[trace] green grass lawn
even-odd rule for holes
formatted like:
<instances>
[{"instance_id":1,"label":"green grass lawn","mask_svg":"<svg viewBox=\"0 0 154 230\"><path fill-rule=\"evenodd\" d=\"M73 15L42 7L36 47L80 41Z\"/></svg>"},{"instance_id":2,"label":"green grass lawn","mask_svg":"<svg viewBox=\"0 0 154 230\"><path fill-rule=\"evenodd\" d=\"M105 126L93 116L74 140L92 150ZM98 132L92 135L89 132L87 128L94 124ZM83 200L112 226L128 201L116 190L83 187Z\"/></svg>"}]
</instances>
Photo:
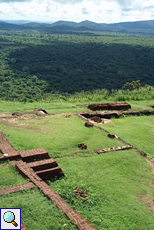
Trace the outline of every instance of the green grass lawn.
<instances>
[{"instance_id":1,"label":"green grass lawn","mask_svg":"<svg viewBox=\"0 0 154 230\"><path fill-rule=\"evenodd\" d=\"M60 230L62 229L73 230L77 229L75 225L67 218L63 212L62 212L50 201L36 188L33 189L15 193L14 194L4 195L0 197L0 207L3 208L21 208L21 220L26 226L28 230Z\"/></svg>"},{"instance_id":2,"label":"green grass lawn","mask_svg":"<svg viewBox=\"0 0 154 230\"><path fill-rule=\"evenodd\" d=\"M0 189L2 188L9 187L15 185L21 185L21 184L29 182L29 180L28 179L24 179L15 169L10 163L9 161L5 162L0 162Z\"/></svg>"},{"instance_id":3,"label":"green grass lawn","mask_svg":"<svg viewBox=\"0 0 154 230\"><path fill-rule=\"evenodd\" d=\"M123 144L117 140L112 139L108 138L106 133L95 128L94 127L90 128L86 128L83 121L74 115L72 115L69 119L64 116L55 116L43 119L21 120L12 123L6 122L0 122L0 129L3 131L10 142L16 150L22 150L43 147L48 151L51 157L58 157L71 155L79 153L93 152L93 151L105 148L117 146L121 146ZM77 144L81 142L86 143L88 147L86 150L80 150Z\"/></svg>"},{"instance_id":4,"label":"green grass lawn","mask_svg":"<svg viewBox=\"0 0 154 230\"><path fill-rule=\"evenodd\" d=\"M31 230L35 229L40 230L46 230L53 229L57 230L66 229L77 229L74 224L69 221L67 217L51 202L36 188L35 189L27 190L11 194L0 196L0 208L21 208L22 220L28 229ZM0 189L12 186L19 185L29 182L29 180L25 178L23 178L15 168L11 165L9 161L5 162L0 162ZM64 226L62 225L67 224Z\"/></svg>"},{"instance_id":5,"label":"green grass lawn","mask_svg":"<svg viewBox=\"0 0 154 230\"><path fill-rule=\"evenodd\" d=\"M140 150L146 152L149 156L154 157L154 125L153 127L154 121L154 116L152 115L150 116L128 116L122 117L118 119L112 119L112 123L104 125L103 124L103 128L104 128L110 132L112 132L119 136L124 140L129 143L133 145Z\"/></svg>"},{"instance_id":6,"label":"green grass lawn","mask_svg":"<svg viewBox=\"0 0 154 230\"><path fill-rule=\"evenodd\" d=\"M139 110L152 109L150 105L154 105L154 100L146 100L142 101L128 101L128 102L131 106L131 110Z\"/></svg>"},{"instance_id":7,"label":"green grass lawn","mask_svg":"<svg viewBox=\"0 0 154 230\"><path fill-rule=\"evenodd\" d=\"M95 156L88 156L69 158L65 158L57 159L59 164L65 172L65 178L53 182L49 182L50 186L60 194L66 202L80 213L84 218L89 220L98 230L113 229L117 230L122 229L128 229L132 230L139 229L154 229L154 214L146 208L146 204L143 205L138 197L140 195L148 194L153 199L153 192L151 184L152 175L150 167L144 159L133 150L124 150L126 151L112 152ZM77 186L81 189L86 190L90 198L85 202L75 197L74 192L74 187Z\"/></svg>"},{"instance_id":8,"label":"green grass lawn","mask_svg":"<svg viewBox=\"0 0 154 230\"><path fill-rule=\"evenodd\" d=\"M0 101L0 113L6 113L19 112L32 111L41 108L47 110L48 113L55 113L80 111L84 110L85 112L87 105L86 107L85 102L79 102L81 103L75 102L67 102L63 101L51 102L39 102L27 103L6 101Z\"/></svg>"}]
</instances>

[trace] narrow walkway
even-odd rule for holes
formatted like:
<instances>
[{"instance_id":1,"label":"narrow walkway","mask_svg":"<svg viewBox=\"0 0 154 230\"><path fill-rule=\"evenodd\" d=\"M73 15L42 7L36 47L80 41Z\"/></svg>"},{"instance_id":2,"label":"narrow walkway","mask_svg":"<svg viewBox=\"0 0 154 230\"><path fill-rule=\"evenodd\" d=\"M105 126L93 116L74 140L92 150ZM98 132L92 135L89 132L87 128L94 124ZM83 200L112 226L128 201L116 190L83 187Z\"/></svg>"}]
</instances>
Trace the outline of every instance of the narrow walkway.
<instances>
[{"instance_id":1,"label":"narrow walkway","mask_svg":"<svg viewBox=\"0 0 154 230\"><path fill-rule=\"evenodd\" d=\"M8 194L18 192L22 190L29 189L31 189L35 187L35 185L31 182L29 182L21 185L13 186L6 188L4 188L0 189L0 196L5 195L3 194Z\"/></svg>"}]
</instances>

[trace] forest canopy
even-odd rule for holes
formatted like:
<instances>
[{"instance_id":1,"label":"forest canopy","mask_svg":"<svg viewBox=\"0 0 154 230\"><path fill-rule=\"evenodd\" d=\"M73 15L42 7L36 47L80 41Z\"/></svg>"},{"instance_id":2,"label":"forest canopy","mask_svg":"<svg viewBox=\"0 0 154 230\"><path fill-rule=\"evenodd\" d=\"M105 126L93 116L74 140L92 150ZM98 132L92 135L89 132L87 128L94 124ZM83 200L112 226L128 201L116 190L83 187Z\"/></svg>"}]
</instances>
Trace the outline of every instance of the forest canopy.
<instances>
[{"instance_id":1,"label":"forest canopy","mask_svg":"<svg viewBox=\"0 0 154 230\"><path fill-rule=\"evenodd\" d=\"M9 100L29 98L37 99L41 98L43 94L51 94L55 93L66 94L73 94L77 92L98 90L105 89L111 91L111 89L121 89L126 82L130 82L140 80L141 86L148 85L154 86L154 70L153 66L154 54L154 40L152 35L130 34L123 34L117 33L84 31L79 33L67 31L61 33L45 31L29 30L0 30L0 61L1 65L0 74L0 98Z\"/></svg>"}]
</instances>

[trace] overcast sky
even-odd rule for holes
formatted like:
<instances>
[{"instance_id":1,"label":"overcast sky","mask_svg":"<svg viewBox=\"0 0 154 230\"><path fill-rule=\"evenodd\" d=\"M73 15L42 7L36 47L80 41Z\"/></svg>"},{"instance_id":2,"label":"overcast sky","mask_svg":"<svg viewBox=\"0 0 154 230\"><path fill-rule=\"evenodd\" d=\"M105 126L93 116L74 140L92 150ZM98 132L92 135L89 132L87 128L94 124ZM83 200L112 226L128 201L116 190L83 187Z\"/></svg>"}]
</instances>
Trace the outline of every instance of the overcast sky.
<instances>
[{"instance_id":1,"label":"overcast sky","mask_svg":"<svg viewBox=\"0 0 154 230\"><path fill-rule=\"evenodd\" d=\"M0 0L0 20L26 20L48 22L54 22L60 20L64 20L78 22L88 20L100 23L111 23L131 21L148 20L154 20L154 0Z\"/></svg>"}]
</instances>

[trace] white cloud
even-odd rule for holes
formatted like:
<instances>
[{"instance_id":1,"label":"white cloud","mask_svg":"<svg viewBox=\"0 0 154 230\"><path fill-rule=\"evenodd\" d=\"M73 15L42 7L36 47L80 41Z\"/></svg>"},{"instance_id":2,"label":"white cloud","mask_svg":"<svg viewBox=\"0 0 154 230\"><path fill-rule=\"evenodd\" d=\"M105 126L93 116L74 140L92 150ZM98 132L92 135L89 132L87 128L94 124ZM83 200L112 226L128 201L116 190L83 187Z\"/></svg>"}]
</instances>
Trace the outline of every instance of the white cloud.
<instances>
[{"instance_id":1,"label":"white cloud","mask_svg":"<svg viewBox=\"0 0 154 230\"><path fill-rule=\"evenodd\" d=\"M1 0L1 3L6 2L6 3L15 2L27 2L32 0Z\"/></svg>"},{"instance_id":2,"label":"white cloud","mask_svg":"<svg viewBox=\"0 0 154 230\"><path fill-rule=\"evenodd\" d=\"M153 0L0 0L0 20L5 19L17 19L30 20L37 21L35 20L44 21L51 21L66 20L80 22L78 21L89 20L102 23L110 23L123 21L127 21L146 20L153 19L152 16L154 13L154 4Z\"/></svg>"},{"instance_id":3,"label":"white cloud","mask_svg":"<svg viewBox=\"0 0 154 230\"><path fill-rule=\"evenodd\" d=\"M68 2L70 4L79 3L85 0L52 0L59 3L67 4Z\"/></svg>"}]
</instances>

